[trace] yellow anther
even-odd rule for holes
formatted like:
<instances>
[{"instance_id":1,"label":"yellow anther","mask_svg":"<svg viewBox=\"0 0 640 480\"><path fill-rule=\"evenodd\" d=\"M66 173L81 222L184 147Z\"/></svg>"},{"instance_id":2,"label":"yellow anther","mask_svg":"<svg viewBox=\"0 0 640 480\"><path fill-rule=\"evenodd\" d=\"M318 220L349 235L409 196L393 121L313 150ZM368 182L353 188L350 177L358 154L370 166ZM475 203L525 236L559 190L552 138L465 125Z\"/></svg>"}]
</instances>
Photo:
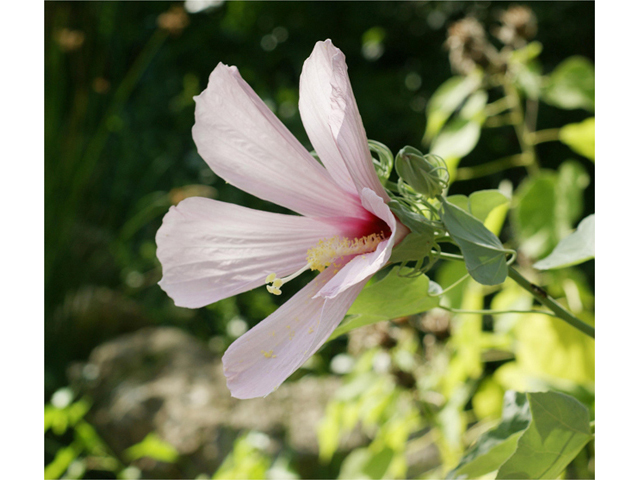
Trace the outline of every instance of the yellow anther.
<instances>
[{"instance_id":1,"label":"yellow anther","mask_svg":"<svg viewBox=\"0 0 640 480\"><path fill-rule=\"evenodd\" d=\"M281 293L282 293L280 289L272 286L271 285L267 285L267 287L266 287L269 293L276 295L281 295Z\"/></svg>"},{"instance_id":2,"label":"yellow anther","mask_svg":"<svg viewBox=\"0 0 640 480\"><path fill-rule=\"evenodd\" d=\"M318 243L316 247L312 248L307 251L307 261L310 268L321 272L332 264L337 267L335 260L340 259L346 256L369 253L375 250L379 243L384 240L384 235L375 233L364 237L352 239L337 236L329 239L321 239Z\"/></svg>"},{"instance_id":3,"label":"yellow anther","mask_svg":"<svg viewBox=\"0 0 640 480\"><path fill-rule=\"evenodd\" d=\"M272 273L268 275L265 280L265 284L269 284L274 282L276 279L277 278L276 273Z\"/></svg>"}]
</instances>

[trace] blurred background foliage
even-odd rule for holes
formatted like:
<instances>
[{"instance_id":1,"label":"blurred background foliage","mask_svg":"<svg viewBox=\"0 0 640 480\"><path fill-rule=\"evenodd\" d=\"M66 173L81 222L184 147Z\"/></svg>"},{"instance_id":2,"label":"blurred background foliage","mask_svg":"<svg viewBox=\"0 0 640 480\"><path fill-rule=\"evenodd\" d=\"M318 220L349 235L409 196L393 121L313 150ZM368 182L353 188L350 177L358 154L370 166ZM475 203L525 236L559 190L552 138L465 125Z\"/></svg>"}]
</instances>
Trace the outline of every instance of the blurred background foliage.
<instances>
[{"instance_id":1,"label":"blurred background foliage","mask_svg":"<svg viewBox=\"0 0 640 480\"><path fill-rule=\"evenodd\" d=\"M276 299L261 288L198 310L178 309L157 285L162 273L155 255L155 234L168 207L191 195L205 196L270 211L283 210L239 191L215 176L197 153L191 137L195 96L206 87L208 76L218 62L234 65L297 138L311 149L297 111L300 68L317 41L329 38L346 54L351 81L368 136L387 145L394 153L407 144L444 156L455 180L448 195L468 195L478 190L499 188L510 200L487 224L508 246L519 249L519 267L586 322L593 323L593 261L569 269L538 272L529 269L594 210L593 115L594 4L590 2L519 2L527 8L517 10L502 2L45 2L45 381L45 475L52 478L172 476L213 478L439 478L457 466L468 446L500 420L504 392L555 389L578 398L593 411L593 342L555 319L541 315L454 315L441 308L360 329L330 342L288 382L340 378L324 405L314 455L300 455L287 431L277 449L266 433L242 429L222 440L217 460L198 464L152 426L139 427L126 448L117 447L90 412L101 401L82 386L105 373L93 371L92 350L125 334L172 326L200 340L214 357L296 291L296 285ZM528 309L534 300L509 280L502 288L486 288L467 278L446 294L446 307L469 309ZM568 468L567 477L593 478L593 445L591 441ZM429 276L446 288L464 276L464 264L440 262ZM508 71L508 87L493 81ZM173 466L159 473L153 469L157 463ZM129 380L123 377L105 396Z\"/></svg>"}]
</instances>

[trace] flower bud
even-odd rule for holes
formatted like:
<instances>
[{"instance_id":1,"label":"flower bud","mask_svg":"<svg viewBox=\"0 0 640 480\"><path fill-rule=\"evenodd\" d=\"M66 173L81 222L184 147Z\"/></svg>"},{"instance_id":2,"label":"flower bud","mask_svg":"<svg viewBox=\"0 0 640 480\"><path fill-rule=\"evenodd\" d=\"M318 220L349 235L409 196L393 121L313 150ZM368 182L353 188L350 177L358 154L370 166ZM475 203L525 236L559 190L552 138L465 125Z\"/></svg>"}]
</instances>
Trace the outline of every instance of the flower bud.
<instances>
[{"instance_id":1,"label":"flower bud","mask_svg":"<svg viewBox=\"0 0 640 480\"><path fill-rule=\"evenodd\" d=\"M406 146L397 153L395 165L397 172L401 179L414 189L418 193L428 198L433 198L442 194L448 184L449 176L447 168L444 162L438 157L434 155L424 155L418 150L410 146Z\"/></svg>"}]
</instances>

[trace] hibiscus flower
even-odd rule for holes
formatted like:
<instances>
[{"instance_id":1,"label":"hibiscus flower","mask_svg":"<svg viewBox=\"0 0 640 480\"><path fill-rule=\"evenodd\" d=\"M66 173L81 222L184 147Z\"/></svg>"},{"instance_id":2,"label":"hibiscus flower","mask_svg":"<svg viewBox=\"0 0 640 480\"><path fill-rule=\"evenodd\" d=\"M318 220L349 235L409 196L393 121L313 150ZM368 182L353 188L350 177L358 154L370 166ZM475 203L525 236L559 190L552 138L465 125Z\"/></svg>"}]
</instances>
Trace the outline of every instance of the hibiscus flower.
<instances>
[{"instance_id":1,"label":"hibiscus flower","mask_svg":"<svg viewBox=\"0 0 640 480\"><path fill-rule=\"evenodd\" d=\"M386 205L389 199L375 172L365 132L348 77L344 54L329 41L318 42L304 65L300 81L300 114L310 140L322 163L318 162L293 136L242 78L236 67L218 64L210 76L207 88L197 97L193 135L199 153L216 175L242 190L291 210L299 215L279 214L255 210L206 198L187 198L168 211L157 234L157 255L163 267L163 277L159 284L179 307L197 308L266 284L271 293L278 295L286 282L307 270L321 272L276 311L234 342L223 356L224 371L232 397L243 398L265 396L274 390L320 348L340 322L368 280L388 262L392 249L408 232Z\"/></svg>"}]
</instances>

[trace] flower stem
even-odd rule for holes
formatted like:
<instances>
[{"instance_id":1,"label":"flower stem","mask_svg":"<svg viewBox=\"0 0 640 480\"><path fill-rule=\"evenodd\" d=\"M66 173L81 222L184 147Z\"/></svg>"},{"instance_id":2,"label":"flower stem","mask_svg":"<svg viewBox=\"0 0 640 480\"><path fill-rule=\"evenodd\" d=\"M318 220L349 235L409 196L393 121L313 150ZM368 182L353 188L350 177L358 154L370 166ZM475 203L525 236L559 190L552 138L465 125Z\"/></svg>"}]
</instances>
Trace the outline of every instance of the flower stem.
<instances>
[{"instance_id":1,"label":"flower stem","mask_svg":"<svg viewBox=\"0 0 640 480\"><path fill-rule=\"evenodd\" d=\"M556 314L552 312L543 310L502 310L480 309L473 310L452 308L440 305L441 306L437 307L452 313L461 314L479 314L488 315L511 314L516 313L523 314L527 314L531 313L536 314L541 314L551 316L556 316Z\"/></svg>"},{"instance_id":2,"label":"flower stem","mask_svg":"<svg viewBox=\"0 0 640 480\"><path fill-rule=\"evenodd\" d=\"M546 142L555 141L559 139L559 135L560 129L558 128L554 128L550 129L545 129L532 133L532 140L534 144L537 144Z\"/></svg>"},{"instance_id":3,"label":"flower stem","mask_svg":"<svg viewBox=\"0 0 640 480\"><path fill-rule=\"evenodd\" d=\"M530 282L517 271L513 266L509 266L508 275L519 285L530 293L542 304L549 308L553 312L554 316L562 320L589 336L595 339L595 328L579 319L563 307L547 293L544 289ZM440 258L458 261L464 261L464 256L442 252ZM541 311L535 313L546 313Z\"/></svg>"},{"instance_id":4,"label":"flower stem","mask_svg":"<svg viewBox=\"0 0 640 480\"><path fill-rule=\"evenodd\" d=\"M513 267L509 267L509 271L508 275L522 287L530 293L541 303L550 309L554 313L556 317L564 321L593 338L595 338L595 328L580 320L562 306L551 297L540 287L530 282L524 277Z\"/></svg>"},{"instance_id":5,"label":"flower stem","mask_svg":"<svg viewBox=\"0 0 640 480\"><path fill-rule=\"evenodd\" d=\"M522 154L516 154L516 155L505 157L497 160L472 167L468 167L458 168L456 175L456 180L469 180L484 176L490 175L510 168L519 167L525 167L531 163L530 157L527 157Z\"/></svg>"}]
</instances>

